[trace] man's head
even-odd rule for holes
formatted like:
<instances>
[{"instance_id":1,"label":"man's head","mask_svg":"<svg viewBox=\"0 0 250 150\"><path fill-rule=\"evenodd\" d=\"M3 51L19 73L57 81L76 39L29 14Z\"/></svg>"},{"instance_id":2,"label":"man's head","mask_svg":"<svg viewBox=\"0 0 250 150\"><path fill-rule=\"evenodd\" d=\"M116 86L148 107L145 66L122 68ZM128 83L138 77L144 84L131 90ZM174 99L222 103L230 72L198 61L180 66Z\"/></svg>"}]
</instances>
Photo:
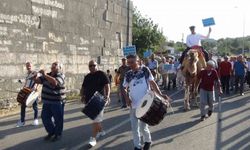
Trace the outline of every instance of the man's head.
<instances>
[{"instance_id":1,"label":"man's head","mask_svg":"<svg viewBox=\"0 0 250 150\"><path fill-rule=\"evenodd\" d=\"M190 26L189 28L192 34L195 34L195 26Z\"/></svg>"},{"instance_id":2,"label":"man's head","mask_svg":"<svg viewBox=\"0 0 250 150\"><path fill-rule=\"evenodd\" d=\"M107 74L110 74L110 70L107 70Z\"/></svg>"},{"instance_id":3,"label":"man's head","mask_svg":"<svg viewBox=\"0 0 250 150\"><path fill-rule=\"evenodd\" d=\"M224 56L224 61L226 61L226 63L229 59L229 57L228 56Z\"/></svg>"},{"instance_id":4,"label":"man's head","mask_svg":"<svg viewBox=\"0 0 250 150\"><path fill-rule=\"evenodd\" d=\"M122 64L123 66L126 65L126 58L122 58Z\"/></svg>"},{"instance_id":5,"label":"man's head","mask_svg":"<svg viewBox=\"0 0 250 150\"><path fill-rule=\"evenodd\" d=\"M162 57L162 62L165 63L166 63L166 58L164 57Z\"/></svg>"},{"instance_id":6,"label":"man's head","mask_svg":"<svg viewBox=\"0 0 250 150\"><path fill-rule=\"evenodd\" d=\"M32 66L31 62L26 62L26 67L27 71L31 71L32 67Z\"/></svg>"},{"instance_id":7,"label":"man's head","mask_svg":"<svg viewBox=\"0 0 250 150\"><path fill-rule=\"evenodd\" d=\"M89 66L90 73L93 73L97 71L97 64L94 60L90 60L92 61L89 61L88 68Z\"/></svg>"},{"instance_id":8,"label":"man's head","mask_svg":"<svg viewBox=\"0 0 250 150\"><path fill-rule=\"evenodd\" d=\"M138 66L138 57L135 55L128 55L127 58L127 63L132 70L138 68L139 64Z\"/></svg>"},{"instance_id":9,"label":"man's head","mask_svg":"<svg viewBox=\"0 0 250 150\"><path fill-rule=\"evenodd\" d=\"M242 62L244 58L243 55L239 55L237 58L237 60Z\"/></svg>"},{"instance_id":10,"label":"man's head","mask_svg":"<svg viewBox=\"0 0 250 150\"><path fill-rule=\"evenodd\" d=\"M52 62L51 71L53 73L57 73L62 69L62 65L58 62L54 62L53 64Z\"/></svg>"},{"instance_id":11,"label":"man's head","mask_svg":"<svg viewBox=\"0 0 250 150\"><path fill-rule=\"evenodd\" d=\"M214 68L215 67L215 63L211 60L210 59L207 63L207 65L206 70L210 70Z\"/></svg>"},{"instance_id":12,"label":"man's head","mask_svg":"<svg viewBox=\"0 0 250 150\"><path fill-rule=\"evenodd\" d=\"M151 56L151 60L154 60L155 59L155 55L153 53Z\"/></svg>"}]
</instances>

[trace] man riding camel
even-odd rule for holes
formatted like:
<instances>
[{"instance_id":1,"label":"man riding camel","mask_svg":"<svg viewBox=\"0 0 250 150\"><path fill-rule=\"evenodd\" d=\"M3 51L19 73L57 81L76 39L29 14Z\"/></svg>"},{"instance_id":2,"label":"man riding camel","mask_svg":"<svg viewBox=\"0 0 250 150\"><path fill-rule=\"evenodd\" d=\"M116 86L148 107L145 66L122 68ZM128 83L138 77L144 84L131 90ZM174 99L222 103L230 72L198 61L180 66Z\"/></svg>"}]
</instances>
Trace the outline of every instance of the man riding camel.
<instances>
[{"instance_id":1,"label":"man riding camel","mask_svg":"<svg viewBox=\"0 0 250 150\"><path fill-rule=\"evenodd\" d=\"M201 50L203 53L206 61L208 61L209 60L208 53L206 50L205 51L201 45L201 42L200 41L204 39L208 39L212 30L211 29L209 26L209 31L207 35L208 36L200 35L202 34L197 34L195 31L195 26L190 26L189 29L190 27L191 34L187 36L186 43L187 47L184 52L183 52L181 57L180 59L180 63L182 63L187 53L190 49L197 49L197 48Z\"/></svg>"}]
</instances>

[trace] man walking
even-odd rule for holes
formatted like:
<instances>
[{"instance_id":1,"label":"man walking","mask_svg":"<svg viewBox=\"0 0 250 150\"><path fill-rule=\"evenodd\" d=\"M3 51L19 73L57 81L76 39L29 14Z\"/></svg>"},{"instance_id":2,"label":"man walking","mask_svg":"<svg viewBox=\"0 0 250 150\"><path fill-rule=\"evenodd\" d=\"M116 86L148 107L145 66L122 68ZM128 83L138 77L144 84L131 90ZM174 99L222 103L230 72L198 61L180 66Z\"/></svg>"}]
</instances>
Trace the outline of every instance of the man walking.
<instances>
[{"instance_id":1,"label":"man walking","mask_svg":"<svg viewBox=\"0 0 250 150\"><path fill-rule=\"evenodd\" d=\"M232 66L230 62L227 60L229 59L228 56L225 56L224 59L225 60L220 63L219 71L221 79L222 86L223 92L224 93L229 94L229 87L230 79L232 72Z\"/></svg>"}]
</instances>

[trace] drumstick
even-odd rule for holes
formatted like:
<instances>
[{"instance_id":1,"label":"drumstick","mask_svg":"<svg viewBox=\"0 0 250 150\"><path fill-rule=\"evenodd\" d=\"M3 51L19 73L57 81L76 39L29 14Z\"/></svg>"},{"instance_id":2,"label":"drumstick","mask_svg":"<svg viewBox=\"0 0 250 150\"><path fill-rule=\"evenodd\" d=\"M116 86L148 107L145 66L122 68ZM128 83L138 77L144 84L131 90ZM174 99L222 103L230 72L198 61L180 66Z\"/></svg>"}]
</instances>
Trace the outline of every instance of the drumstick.
<instances>
[{"instance_id":1,"label":"drumstick","mask_svg":"<svg viewBox=\"0 0 250 150\"><path fill-rule=\"evenodd\" d=\"M170 98L182 91L184 88L182 88L182 89L174 93L169 96ZM169 108L171 109L172 113L173 115L174 113L174 111L172 107L171 102L169 102ZM172 101L172 103L173 103L173 102Z\"/></svg>"}]
</instances>

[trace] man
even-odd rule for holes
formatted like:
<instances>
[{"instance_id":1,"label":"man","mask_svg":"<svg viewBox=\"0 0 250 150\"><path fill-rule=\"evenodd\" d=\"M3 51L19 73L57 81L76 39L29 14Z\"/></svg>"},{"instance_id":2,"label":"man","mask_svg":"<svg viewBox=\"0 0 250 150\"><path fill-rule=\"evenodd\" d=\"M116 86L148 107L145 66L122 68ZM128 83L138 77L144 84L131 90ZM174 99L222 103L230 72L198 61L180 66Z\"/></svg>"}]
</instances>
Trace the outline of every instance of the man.
<instances>
[{"instance_id":1,"label":"man","mask_svg":"<svg viewBox=\"0 0 250 150\"><path fill-rule=\"evenodd\" d=\"M120 90L124 87L122 86L124 78L126 72L130 70L130 68L128 65L127 67L126 58L122 58L122 65L119 67L118 72L118 73L120 76L119 80L120 78L120 87L119 85ZM125 108L127 107L124 95L123 95L121 91L121 100L122 104L121 108Z\"/></svg>"},{"instance_id":2,"label":"man","mask_svg":"<svg viewBox=\"0 0 250 150\"><path fill-rule=\"evenodd\" d=\"M235 95L238 91L238 86L239 87L240 93L240 95L242 95L243 97L244 93L244 84L246 71L244 70L248 68L247 67L243 59L244 59L242 55L239 55L236 62L234 63L234 67L232 68L234 68L233 72L234 70L235 80ZM239 86L239 82L240 84L240 88Z\"/></svg>"},{"instance_id":3,"label":"man","mask_svg":"<svg viewBox=\"0 0 250 150\"><path fill-rule=\"evenodd\" d=\"M224 59L225 60L220 63L219 71L221 79L222 86L223 92L224 93L229 94L229 88L230 78L232 71L232 66L230 62L228 61L229 57L227 56L225 56Z\"/></svg>"},{"instance_id":4,"label":"man","mask_svg":"<svg viewBox=\"0 0 250 150\"><path fill-rule=\"evenodd\" d=\"M162 57L162 61L159 66L159 70L158 68L160 75L161 73L162 79L162 85L165 90L167 87L168 79L168 75L167 70L164 69L164 65L169 64L166 60L166 58L164 57Z\"/></svg>"},{"instance_id":5,"label":"man","mask_svg":"<svg viewBox=\"0 0 250 150\"><path fill-rule=\"evenodd\" d=\"M222 91L220 82L217 71L214 68L215 65L213 61L211 61L211 60L207 62L207 67L198 74L198 79L200 79L200 107L201 117L201 121L204 121L206 116L206 112L205 108L207 104L209 106L208 111L208 116L209 118L212 114L213 110L213 103L215 100L215 96L214 85L216 81L218 84L219 94L222 94Z\"/></svg>"},{"instance_id":6,"label":"man","mask_svg":"<svg viewBox=\"0 0 250 150\"><path fill-rule=\"evenodd\" d=\"M249 86L250 89L250 57L248 58L247 59L247 63L246 61L247 67L247 82Z\"/></svg>"},{"instance_id":7,"label":"man","mask_svg":"<svg viewBox=\"0 0 250 150\"><path fill-rule=\"evenodd\" d=\"M36 73L36 72L32 70L32 64L29 62L26 63L27 75L25 81L25 85L23 86L31 89L34 90L32 91L37 90L37 84L35 84L35 83L32 79L32 78ZM33 125L37 126L38 124L39 126L38 115L38 99L33 103L32 107L33 105L34 115L34 120L32 124ZM21 105L21 117L16 126L16 127L20 127L25 125L25 117L26 105L24 104L25 105Z\"/></svg>"},{"instance_id":8,"label":"man","mask_svg":"<svg viewBox=\"0 0 250 150\"><path fill-rule=\"evenodd\" d=\"M190 26L189 28L191 32L191 34L187 36L186 41L187 48L186 49L182 54L181 58L180 59L180 63L182 63L185 57L185 56L189 50L193 48L197 48L201 49L204 55L205 60L208 61L208 55L207 51L202 48L201 45L201 40L206 39L208 39L212 30L211 29L209 26L209 30L207 36L201 35L202 34L197 34L195 31L195 26Z\"/></svg>"},{"instance_id":9,"label":"man","mask_svg":"<svg viewBox=\"0 0 250 150\"><path fill-rule=\"evenodd\" d=\"M143 122L140 121L135 115L136 109L140 103L140 102L151 86L153 91L154 91L161 96L166 99L166 102L168 102L168 96L162 94L153 77L150 71L147 67L141 66L138 63L138 61L137 56L133 55L128 55L127 58L127 62L131 69L131 70L126 73L124 80L123 87L124 85L123 92L124 94L126 99L127 105L130 106L130 118L133 136L133 141L135 149L136 150L141 150L142 147L141 142L141 136L143 136L144 142L143 140L144 144L143 150L147 150L150 149L151 139L151 137L149 129L147 124ZM129 97L128 94L128 87L129 89Z\"/></svg>"},{"instance_id":10,"label":"man","mask_svg":"<svg viewBox=\"0 0 250 150\"><path fill-rule=\"evenodd\" d=\"M150 60L148 64L148 68L149 68L154 78L156 79L158 65L158 61L156 60L155 59L155 54L152 54Z\"/></svg>"},{"instance_id":11,"label":"man","mask_svg":"<svg viewBox=\"0 0 250 150\"><path fill-rule=\"evenodd\" d=\"M88 65L89 67L90 73L88 73L85 77L83 82L81 91L82 101L83 103L87 104L96 91L97 91L104 96L105 101L106 99L106 103L107 105L110 101L110 91L109 80L105 73L104 72L97 69L97 64L94 60L90 60ZM102 128L101 122L103 121L104 107L103 109L93 122L92 126L93 128L92 137L90 137L90 141L89 142L90 146L95 146L96 144L96 139L100 137L105 135L105 131Z\"/></svg>"},{"instance_id":12,"label":"man","mask_svg":"<svg viewBox=\"0 0 250 150\"><path fill-rule=\"evenodd\" d=\"M175 67L172 59L170 57L169 65L170 63L171 67L167 72L168 72L168 86L167 90L170 90L170 86L172 82L173 85L172 86L174 90L176 87L176 77L177 71L176 67Z\"/></svg>"},{"instance_id":13,"label":"man","mask_svg":"<svg viewBox=\"0 0 250 150\"><path fill-rule=\"evenodd\" d=\"M43 76L39 77L35 76L35 82L39 84L43 84L42 93L42 99L43 105L41 117L45 128L48 134L44 139L44 140L48 141L49 140L53 141L53 142L61 139L63 128L63 123L64 107L66 95L65 94L65 76L64 74L60 72L62 66L57 62L53 62L51 67L51 71L50 73L46 73L43 69L38 72ZM52 118L53 116L54 121L53 123Z\"/></svg>"}]
</instances>

